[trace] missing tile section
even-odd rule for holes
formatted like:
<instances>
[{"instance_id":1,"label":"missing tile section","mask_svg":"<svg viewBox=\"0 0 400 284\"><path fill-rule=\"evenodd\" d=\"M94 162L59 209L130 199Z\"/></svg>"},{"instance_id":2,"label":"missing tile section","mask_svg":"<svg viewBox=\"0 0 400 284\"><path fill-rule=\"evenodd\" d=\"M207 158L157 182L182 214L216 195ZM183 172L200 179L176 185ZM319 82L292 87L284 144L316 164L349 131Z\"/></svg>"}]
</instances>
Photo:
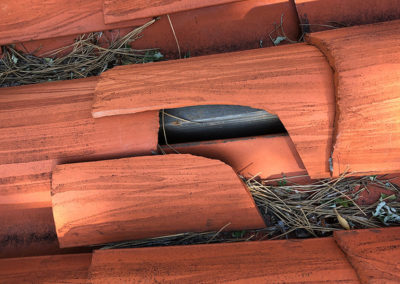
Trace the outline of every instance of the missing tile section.
<instances>
[{"instance_id":1,"label":"missing tile section","mask_svg":"<svg viewBox=\"0 0 400 284\"><path fill-rule=\"evenodd\" d=\"M203 106L194 106L170 109L160 110L160 119L159 144L174 143L181 143L201 141L207 141L219 139L227 139L275 134L286 134L287 131L278 117L265 111L244 106L222 105L205 105Z\"/></svg>"},{"instance_id":2,"label":"missing tile section","mask_svg":"<svg viewBox=\"0 0 400 284\"><path fill-rule=\"evenodd\" d=\"M315 47L304 44L294 44L272 48L259 49L192 58L185 60L168 61L155 64L120 66L103 73L100 77L96 87L92 113L94 118L136 113L145 111L184 107L198 105L232 105L247 106L264 110L277 115L285 126L311 178L322 178L330 175L327 161L330 155L335 102L332 71L323 54Z\"/></svg>"}]
</instances>

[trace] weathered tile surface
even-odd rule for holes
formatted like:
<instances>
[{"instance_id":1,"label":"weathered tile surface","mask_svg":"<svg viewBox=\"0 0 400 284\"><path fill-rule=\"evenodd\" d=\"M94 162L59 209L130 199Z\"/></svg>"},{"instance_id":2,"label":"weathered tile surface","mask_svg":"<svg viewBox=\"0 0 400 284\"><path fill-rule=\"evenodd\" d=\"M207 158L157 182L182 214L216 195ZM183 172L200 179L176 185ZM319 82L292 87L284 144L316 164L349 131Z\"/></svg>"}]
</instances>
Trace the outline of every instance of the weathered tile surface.
<instances>
[{"instance_id":1,"label":"weathered tile surface","mask_svg":"<svg viewBox=\"0 0 400 284\"><path fill-rule=\"evenodd\" d=\"M333 139L333 175L337 176L347 171L361 175L397 173L400 168L400 35L400 21L395 21L340 29L309 34L308 41L323 50L335 72L336 98L337 103L334 134Z\"/></svg>"},{"instance_id":2,"label":"weathered tile surface","mask_svg":"<svg viewBox=\"0 0 400 284\"><path fill-rule=\"evenodd\" d=\"M245 283L309 283L313 282L324 283L358 283L357 275L345 257L332 238L323 239L255 242L166 247L108 250L100 250L94 252L90 273L92 282L97 283L127 282L134 283Z\"/></svg>"},{"instance_id":3,"label":"weathered tile surface","mask_svg":"<svg viewBox=\"0 0 400 284\"><path fill-rule=\"evenodd\" d=\"M231 168L220 161L185 154L177 155L168 155L139 157L93 162L58 165L53 173L52 194L53 209L58 238L61 247L80 246L161 236L187 232L216 231L230 223L226 229L237 230L266 227L250 194Z\"/></svg>"},{"instance_id":4,"label":"weathered tile surface","mask_svg":"<svg viewBox=\"0 0 400 284\"><path fill-rule=\"evenodd\" d=\"M344 252L354 268L357 272L362 283L400 283L400 228L395 228L372 229L349 231L339 231L335 232L334 237L337 243Z\"/></svg>"}]
</instances>

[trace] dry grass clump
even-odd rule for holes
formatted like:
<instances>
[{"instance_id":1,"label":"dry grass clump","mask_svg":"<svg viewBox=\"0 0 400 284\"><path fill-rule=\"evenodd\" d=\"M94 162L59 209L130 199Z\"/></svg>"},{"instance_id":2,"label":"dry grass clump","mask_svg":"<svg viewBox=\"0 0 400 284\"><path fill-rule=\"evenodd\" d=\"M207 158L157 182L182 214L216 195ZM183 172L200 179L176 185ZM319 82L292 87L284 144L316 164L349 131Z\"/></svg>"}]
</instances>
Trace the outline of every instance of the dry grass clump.
<instances>
[{"instance_id":1,"label":"dry grass clump","mask_svg":"<svg viewBox=\"0 0 400 284\"><path fill-rule=\"evenodd\" d=\"M97 76L108 69L118 65L141 63L145 63L159 60L162 56L158 49L135 50L130 47L130 43L140 38L143 30L154 23L158 19L154 19L140 27L133 30L124 36L109 39L101 32L92 33L79 36L73 44L47 53L39 57L31 54L21 52L17 50L11 45L3 47L3 58L0 59L0 87L14 86L52 81L75 79L93 76Z\"/></svg>"},{"instance_id":2,"label":"dry grass clump","mask_svg":"<svg viewBox=\"0 0 400 284\"><path fill-rule=\"evenodd\" d=\"M358 178L348 178L343 174L340 178L319 180L312 184L306 185L293 184L286 180L281 181L279 186L266 185L259 181L252 179L245 181L265 219L268 226L277 226L281 228L281 233L275 239L283 236L300 237L316 237L330 235L333 231L347 228L356 229L381 227L392 224L384 221L383 213L376 213L378 207L383 202L390 202L386 204L396 212L400 209L400 204L397 200L399 189L388 180L378 179L374 176L370 176ZM362 192L368 189L367 184L374 185L393 192L394 193L387 196L382 194L380 200L370 206L358 205L356 202Z\"/></svg>"}]
</instances>

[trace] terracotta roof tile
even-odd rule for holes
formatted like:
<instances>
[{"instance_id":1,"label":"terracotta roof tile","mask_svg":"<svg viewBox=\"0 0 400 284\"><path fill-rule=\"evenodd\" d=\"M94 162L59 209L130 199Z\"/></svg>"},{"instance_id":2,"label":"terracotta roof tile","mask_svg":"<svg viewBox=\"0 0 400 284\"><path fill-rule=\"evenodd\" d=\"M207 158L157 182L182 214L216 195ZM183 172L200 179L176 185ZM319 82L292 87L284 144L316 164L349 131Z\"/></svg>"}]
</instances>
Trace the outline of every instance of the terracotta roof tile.
<instances>
[{"instance_id":1,"label":"terracotta roof tile","mask_svg":"<svg viewBox=\"0 0 400 284\"><path fill-rule=\"evenodd\" d=\"M180 153L192 154L220 160L232 167L236 172L245 177L250 178L256 175L263 179L274 179L283 177L307 175L305 168L291 140L287 135L277 136L269 135L271 136L261 136L244 138L209 141L175 144L171 146ZM163 150L168 153L174 153L168 146L163 146Z\"/></svg>"},{"instance_id":2,"label":"terracotta roof tile","mask_svg":"<svg viewBox=\"0 0 400 284\"><path fill-rule=\"evenodd\" d=\"M50 173L56 163L113 157L118 157L136 154L149 154L156 150L158 127L158 111L135 115L96 120L91 117L91 108L96 78L0 89L0 151L0 204L16 204L31 203L32 207L51 206L50 193Z\"/></svg>"},{"instance_id":3,"label":"terracotta roof tile","mask_svg":"<svg viewBox=\"0 0 400 284\"><path fill-rule=\"evenodd\" d=\"M62 255L46 256L32 257L18 258L0 259L0 278L2 283L82 283L86 283L88 278L88 271L91 261L91 254L73 254L69 255Z\"/></svg>"},{"instance_id":4,"label":"terracotta roof tile","mask_svg":"<svg viewBox=\"0 0 400 284\"><path fill-rule=\"evenodd\" d=\"M103 0L49 0L45 1L39 0L30 0L29 3L22 4L21 1L7 0L2 0L0 5L0 45L26 41L58 37L69 35L81 34L90 32L108 30L110 29L142 25L148 20L144 19L121 23L114 25L108 25L104 24L103 13Z\"/></svg>"},{"instance_id":5,"label":"terracotta roof tile","mask_svg":"<svg viewBox=\"0 0 400 284\"><path fill-rule=\"evenodd\" d=\"M341 27L375 23L378 22L400 19L400 6L398 0L349 0L295 0L296 6L301 24L304 32L314 32L331 29L337 27Z\"/></svg>"},{"instance_id":6,"label":"terracotta roof tile","mask_svg":"<svg viewBox=\"0 0 400 284\"><path fill-rule=\"evenodd\" d=\"M145 113L139 116L124 116L114 119L94 120L90 114L94 88L96 82L96 78L83 79L18 87L0 89L0 101L4 107L0 111L1 126L0 131L0 143L2 150L0 157L0 164L21 163L52 159L63 162L82 159L105 158L114 154L149 154L156 149L158 126L158 112Z\"/></svg>"},{"instance_id":7,"label":"terracotta roof tile","mask_svg":"<svg viewBox=\"0 0 400 284\"><path fill-rule=\"evenodd\" d=\"M240 0L161 0L151 2L143 0L130 1L114 0L104 0L104 20L106 24L118 23L118 22L138 19L152 17L174 13L189 10L218 5L234 2Z\"/></svg>"},{"instance_id":8,"label":"terracotta roof tile","mask_svg":"<svg viewBox=\"0 0 400 284\"><path fill-rule=\"evenodd\" d=\"M359 276L362 283L398 283L400 279L400 228L395 228L374 229L350 231L337 231L334 235L335 240L344 252Z\"/></svg>"},{"instance_id":9,"label":"terracotta roof tile","mask_svg":"<svg viewBox=\"0 0 400 284\"><path fill-rule=\"evenodd\" d=\"M323 51L335 71L337 105L333 154L333 175L337 176L347 171L357 173L361 175L396 173L400 168L400 130L399 126L400 98L400 47L400 21L382 23L327 31L312 34L308 37L308 41L317 46Z\"/></svg>"},{"instance_id":10,"label":"terracotta roof tile","mask_svg":"<svg viewBox=\"0 0 400 284\"><path fill-rule=\"evenodd\" d=\"M42 208L25 208L18 206L0 206L0 258L20 257L56 254L87 251L87 249L60 249L57 238L52 211L52 207Z\"/></svg>"},{"instance_id":11,"label":"terracotta roof tile","mask_svg":"<svg viewBox=\"0 0 400 284\"><path fill-rule=\"evenodd\" d=\"M280 23L283 14L283 26L285 34L289 39L294 41L299 38L300 31L296 11L289 0L247 0L221 5L171 14L170 18L177 36L182 55L196 56L240 50L260 48L260 44L264 47L275 45L269 37L269 32L274 40L278 35L282 35L280 29L275 34L276 25ZM179 58L177 45L167 17L162 17L159 21L146 29L141 39L132 43L133 48L142 49L153 47L158 47L167 58ZM289 41L283 41L278 45L283 45Z\"/></svg>"},{"instance_id":12,"label":"terracotta roof tile","mask_svg":"<svg viewBox=\"0 0 400 284\"><path fill-rule=\"evenodd\" d=\"M359 283L356 274L332 238L322 239L256 242L165 247L130 249L106 250L94 251L90 272L92 283L130 282L135 283L221 283L304 283L317 282L330 283Z\"/></svg>"},{"instance_id":13,"label":"terracotta roof tile","mask_svg":"<svg viewBox=\"0 0 400 284\"><path fill-rule=\"evenodd\" d=\"M250 194L230 167L220 161L183 154L181 155L149 156L84 163L58 165L53 173L52 192L53 211L60 247L79 246L153 237L186 232L217 231L231 222L228 228L234 230L266 227Z\"/></svg>"},{"instance_id":14,"label":"terracotta roof tile","mask_svg":"<svg viewBox=\"0 0 400 284\"><path fill-rule=\"evenodd\" d=\"M26 208L32 208L51 207L50 190L50 184L51 172L56 162L49 160L45 161L39 161L23 163L0 164L0 207L4 205L14 205L23 206Z\"/></svg>"},{"instance_id":15,"label":"terracotta roof tile","mask_svg":"<svg viewBox=\"0 0 400 284\"><path fill-rule=\"evenodd\" d=\"M392 188L388 188L379 184L378 184L371 183L364 186L357 186L354 188L354 192L356 192L360 190L365 186L366 190L362 191L359 195L356 202L360 205L371 205L379 201L381 194L384 194L388 196L392 195L395 193ZM384 178L387 179L386 175ZM394 182L391 183L395 184Z\"/></svg>"},{"instance_id":16,"label":"terracotta roof tile","mask_svg":"<svg viewBox=\"0 0 400 284\"><path fill-rule=\"evenodd\" d=\"M296 40L299 36L299 29L297 22L296 10L289 0L250 0L246 1L228 0L207 0L210 2L198 1L203 8L170 14L177 35L182 52L191 56L254 48L259 48L261 39L263 46L272 46L273 43L268 34L276 29L275 23L280 23L282 14L284 14L284 30L287 37L292 40ZM30 5L24 5L8 0L3 0L0 12L0 45L15 43L22 43L16 45L16 49L29 53L34 52L40 56L45 52L59 48L72 43L77 35L91 32L116 30L119 35L125 35L127 27L130 31L135 27L146 23L150 18L124 21L125 14L121 13L115 18L116 24L104 24L103 0L88 0L83 4L78 0L54 0L43 2L39 0L30 1ZM148 28L141 39L133 42L133 47L138 49L159 48L164 55L169 58L177 56L177 49L175 40L167 17L161 17L160 21ZM144 9L143 12L153 14L154 9ZM228 4L208 7L215 2ZM125 6L130 3L137 4L131 1L124 1ZM186 1L175 1L180 5ZM273 33L274 38L278 35ZM288 43L284 41L279 44Z\"/></svg>"},{"instance_id":17,"label":"terracotta roof tile","mask_svg":"<svg viewBox=\"0 0 400 284\"><path fill-rule=\"evenodd\" d=\"M96 88L94 105L92 113L94 117L103 117L166 108L180 107L194 105L226 104L250 106L254 108L263 109L278 115L288 132L310 176L316 178L329 176L328 158L331 152L331 140L334 112L333 74L322 53L314 47L300 44L202 57L137 66L125 66L115 68L102 74Z\"/></svg>"}]
</instances>

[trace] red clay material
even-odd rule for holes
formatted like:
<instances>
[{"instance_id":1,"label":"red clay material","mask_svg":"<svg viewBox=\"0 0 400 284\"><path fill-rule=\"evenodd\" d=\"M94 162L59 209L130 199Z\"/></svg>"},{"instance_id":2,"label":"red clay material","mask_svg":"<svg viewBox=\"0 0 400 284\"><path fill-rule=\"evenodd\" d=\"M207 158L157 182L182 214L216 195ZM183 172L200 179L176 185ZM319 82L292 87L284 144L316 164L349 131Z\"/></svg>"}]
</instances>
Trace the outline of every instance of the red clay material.
<instances>
[{"instance_id":1,"label":"red clay material","mask_svg":"<svg viewBox=\"0 0 400 284\"><path fill-rule=\"evenodd\" d=\"M57 238L52 211L52 207L42 208L22 208L18 206L0 206L0 258L20 257L66 253L86 251L88 249L60 249Z\"/></svg>"},{"instance_id":2,"label":"red clay material","mask_svg":"<svg viewBox=\"0 0 400 284\"><path fill-rule=\"evenodd\" d=\"M0 165L0 207L4 205L18 205L19 207L32 208L36 208L51 207L50 190L51 186L50 179L52 170L55 165L55 161L49 160L44 161L39 161L23 163L3 164Z\"/></svg>"},{"instance_id":3,"label":"red clay material","mask_svg":"<svg viewBox=\"0 0 400 284\"><path fill-rule=\"evenodd\" d=\"M324 52L335 71L336 92L337 102L333 155L333 175L337 176L347 171L360 175L397 173L400 168L400 69L400 21L395 21L370 25L340 29L311 34L307 40L317 46Z\"/></svg>"},{"instance_id":4,"label":"red clay material","mask_svg":"<svg viewBox=\"0 0 400 284\"><path fill-rule=\"evenodd\" d=\"M73 254L69 255L42 256L38 257L13 258L0 260L0 275L1 283L46 283L50 284L61 283L87 283L88 271L91 261L91 254Z\"/></svg>"},{"instance_id":5,"label":"red clay material","mask_svg":"<svg viewBox=\"0 0 400 284\"><path fill-rule=\"evenodd\" d=\"M76 161L126 156L134 154L149 154L156 150L158 126L158 112L149 112L137 115L102 119L92 119L91 114L91 107L96 79L83 79L69 81L0 89L0 206L6 204L24 204L31 203L31 207L51 207L50 190L50 173L55 164Z\"/></svg>"},{"instance_id":6,"label":"red clay material","mask_svg":"<svg viewBox=\"0 0 400 284\"><path fill-rule=\"evenodd\" d=\"M153 237L184 232L217 231L229 223L229 230L257 228L266 227L249 193L230 167L220 161L185 154L180 155L150 156L84 163L58 165L53 173L52 192L53 211L60 247L79 246Z\"/></svg>"},{"instance_id":7,"label":"red clay material","mask_svg":"<svg viewBox=\"0 0 400 284\"><path fill-rule=\"evenodd\" d=\"M274 45L268 34L274 39L281 33L280 29L275 34L276 24L280 24L283 14L283 26L285 35L291 40L296 40L299 36L298 20L295 9L288 0L248 0L176 13L170 15L180 46L182 56L194 56L246 49L259 48L261 40L263 47ZM63 25L59 23L66 20L68 14L58 14L54 12L50 17L44 9L54 10L48 2L44 5L40 2L43 7L38 13L47 14L34 19L35 25L28 25L22 24L16 29L8 24L25 17L18 15L27 12L21 5L16 9L12 10L10 18L4 18L0 8L0 26L3 24L4 29L0 29L0 45L12 42L24 42L15 46L19 50L41 56L46 52L71 44L78 34L104 30L103 39L109 29L116 29L114 37L118 35L122 36L136 26L145 23L146 19L119 23L115 25L104 25L101 8L102 0L87 0L81 12L75 10L75 14L71 13L71 17L79 17L78 13L85 14L95 13L87 18L83 16L76 21ZM143 37L134 41L131 46L138 49L160 48L162 54L167 58L179 58L177 46L170 24L166 16L162 16L159 21L144 30ZM43 19L49 19L52 15L58 22L53 26L58 27L57 33L48 28L44 29L40 24ZM77 1L53 0L54 4L63 7L67 5L78 7ZM289 41L281 41L280 45L287 43ZM9 3L4 3L10 7L5 10L11 9ZM2 23L2 19L8 20ZM21 31L26 31L22 35Z\"/></svg>"},{"instance_id":8,"label":"red clay material","mask_svg":"<svg viewBox=\"0 0 400 284\"><path fill-rule=\"evenodd\" d=\"M138 0L134 1L112 0L104 0L104 19L106 24L118 23L118 22L159 16L183 11L224 4L231 2L240 1L238 0L164 0L158 1Z\"/></svg>"},{"instance_id":9,"label":"red clay material","mask_svg":"<svg viewBox=\"0 0 400 284\"><path fill-rule=\"evenodd\" d=\"M186 153L221 160L233 168L235 172L247 178L250 178L256 175L263 179L279 178L285 176L293 176L308 175L292 142L288 136L260 136L238 139L234 139L176 144L170 145L180 153ZM163 146L163 151L170 153L174 151L167 146Z\"/></svg>"},{"instance_id":10,"label":"red clay material","mask_svg":"<svg viewBox=\"0 0 400 284\"><path fill-rule=\"evenodd\" d=\"M295 2L301 24L304 32L315 32L324 30L328 30L333 28L374 23L398 19L400 19L400 4L398 0L312 0L294 0Z\"/></svg>"},{"instance_id":11,"label":"red clay material","mask_svg":"<svg viewBox=\"0 0 400 284\"><path fill-rule=\"evenodd\" d=\"M64 56L68 54L72 51L72 47L66 48L67 46L71 46L82 34L77 35L71 35L49 38L51 39L46 39L34 40L15 44L15 49L21 51L19 52L28 53L40 57L60 57ZM109 47L111 41L115 40L116 38L125 36L127 33L132 31L135 27L128 27L126 28L114 29L101 32L101 36L98 41L97 44L103 47ZM56 50L57 52L57 56L53 55ZM61 52L59 50L62 48Z\"/></svg>"},{"instance_id":12,"label":"red clay material","mask_svg":"<svg viewBox=\"0 0 400 284\"><path fill-rule=\"evenodd\" d=\"M371 183L366 185L366 190L362 191L359 195L356 201L357 204L362 205L371 205L377 202L380 198L382 194L385 194L386 196L390 196L394 194L392 190L381 185ZM363 186L356 186L356 187L353 192L357 192L362 189Z\"/></svg>"},{"instance_id":13,"label":"red clay material","mask_svg":"<svg viewBox=\"0 0 400 284\"><path fill-rule=\"evenodd\" d=\"M331 143L334 115L334 99L333 74L323 54L314 47L303 44L296 44L279 47L254 50L163 62L137 66L133 65L115 68L102 74L97 85L92 113L94 117L100 117L142 112L144 111L195 105L225 104L232 105L242 105L265 110L278 115L285 126L311 178L325 177L329 175L328 161L331 151Z\"/></svg>"},{"instance_id":14,"label":"red clay material","mask_svg":"<svg viewBox=\"0 0 400 284\"><path fill-rule=\"evenodd\" d=\"M391 183L396 185L400 187L400 174L398 173L395 174L385 175L385 179L386 177Z\"/></svg>"},{"instance_id":15,"label":"red clay material","mask_svg":"<svg viewBox=\"0 0 400 284\"><path fill-rule=\"evenodd\" d=\"M144 19L127 22L123 22L115 25L108 25L104 24L103 13L103 0L48 0L44 1L40 0L31 0L25 3L13 0L2 0L0 4L0 45L9 44L19 42L80 34L96 31L100 31L118 28L136 26L144 24L149 19Z\"/></svg>"},{"instance_id":16,"label":"red clay material","mask_svg":"<svg viewBox=\"0 0 400 284\"><path fill-rule=\"evenodd\" d=\"M265 47L274 45L268 34L275 39L282 32L278 28L278 35L275 31L276 24L280 24L282 15L284 32L289 39L296 41L299 37L299 29L296 11L289 0L247 0L216 6L171 14L170 18L180 46L181 56L195 56L233 51L259 48L260 44ZM143 33L143 37L133 42L132 47L139 49L158 47L165 58L179 58L177 44L167 17L163 15L160 20L146 29ZM280 45L287 43L289 41L282 41Z\"/></svg>"},{"instance_id":17,"label":"red clay material","mask_svg":"<svg viewBox=\"0 0 400 284\"><path fill-rule=\"evenodd\" d=\"M335 231L334 236L337 243L344 252L354 268L357 272L362 283L398 283L400 279L400 228L395 228L374 229L350 231Z\"/></svg>"},{"instance_id":18,"label":"red clay material","mask_svg":"<svg viewBox=\"0 0 400 284\"><path fill-rule=\"evenodd\" d=\"M0 207L1 218L0 219L0 258L8 257L27 256L35 255L52 254L60 251L57 240L51 207L45 208L34 208L22 209L9 206L5 207Z\"/></svg>"},{"instance_id":19,"label":"red clay material","mask_svg":"<svg viewBox=\"0 0 400 284\"><path fill-rule=\"evenodd\" d=\"M94 251L90 273L92 283L112 283L116 282L131 283L265 283L306 283L315 282L322 283L331 282L358 283L357 276L344 255L337 246L332 238L321 239L280 241L273 241L183 246L130 249L106 250Z\"/></svg>"}]
</instances>

